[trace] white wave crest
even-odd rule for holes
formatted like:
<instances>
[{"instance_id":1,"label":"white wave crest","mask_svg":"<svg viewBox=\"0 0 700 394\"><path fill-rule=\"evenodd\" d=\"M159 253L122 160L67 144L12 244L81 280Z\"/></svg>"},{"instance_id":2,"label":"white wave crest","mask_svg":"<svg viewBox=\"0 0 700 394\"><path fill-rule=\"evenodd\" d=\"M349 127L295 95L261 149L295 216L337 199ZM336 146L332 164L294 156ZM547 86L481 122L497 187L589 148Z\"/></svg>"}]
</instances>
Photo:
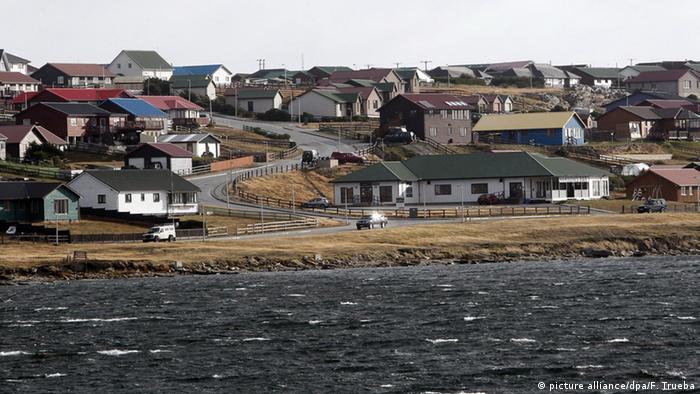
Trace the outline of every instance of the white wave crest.
<instances>
[{"instance_id":1,"label":"white wave crest","mask_svg":"<svg viewBox=\"0 0 700 394\"><path fill-rule=\"evenodd\" d=\"M696 318L691 316L677 316L677 319L680 320L696 320Z\"/></svg>"},{"instance_id":2,"label":"white wave crest","mask_svg":"<svg viewBox=\"0 0 700 394\"><path fill-rule=\"evenodd\" d=\"M595 369L604 368L604 366L602 365L582 365L580 366L575 366L576 369Z\"/></svg>"},{"instance_id":3,"label":"white wave crest","mask_svg":"<svg viewBox=\"0 0 700 394\"><path fill-rule=\"evenodd\" d=\"M17 350L15 351L0 351L0 357L7 357L12 356L27 355L31 353Z\"/></svg>"},{"instance_id":4,"label":"white wave crest","mask_svg":"<svg viewBox=\"0 0 700 394\"><path fill-rule=\"evenodd\" d=\"M340 305L359 305L355 302L351 302L348 301L344 302L340 302Z\"/></svg>"},{"instance_id":5,"label":"white wave crest","mask_svg":"<svg viewBox=\"0 0 700 394\"><path fill-rule=\"evenodd\" d=\"M47 378L53 378L66 376L66 374L58 373L55 373L51 374L45 374L44 377Z\"/></svg>"},{"instance_id":6,"label":"white wave crest","mask_svg":"<svg viewBox=\"0 0 700 394\"><path fill-rule=\"evenodd\" d=\"M485 319L485 317L481 316L466 316L462 319L464 319L464 321L473 321L483 319Z\"/></svg>"},{"instance_id":7,"label":"white wave crest","mask_svg":"<svg viewBox=\"0 0 700 394\"><path fill-rule=\"evenodd\" d=\"M149 353L154 353L152 354L161 353L169 353L173 352L171 350L157 349L156 349L149 350Z\"/></svg>"},{"instance_id":8,"label":"white wave crest","mask_svg":"<svg viewBox=\"0 0 700 394\"><path fill-rule=\"evenodd\" d=\"M63 319L57 322L64 323L73 323L94 322L114 322L123 321L136 320L139 318L133 317L118 317L114 318L85 318Z\"/></svg>"},{"instance_id":9,"label":"white wave crest","mask_svg":"<svg viewBox=\"0 0 700 394\"><path fill-rule=\"evenodd\" d=\"M321 320L310 320L308 323L312 325L316 325L321 323L323 321Z\"/></svg>"},{"instance_id":10,"label":"white wave crest","mask_svg":"<svg viewBox=\"0 0 700 394\"><path fill-rule=\"evenodd\" d=\"M537 342L536 340L528 338L510 338L511 343L512 342L519 343L532 343Z\"/></svg>"},{"instance_id":11,"label":"white wave crest","mask_svg":"<svg viewBox=\"0 0 700 394\"><path fill-rule=\"evenodd\" d=\"M609 343L624 343L629 342L629 339L625 338L613 338L615 339L611 339L605 342Z\"/></svg>"},{"instance_id":12,"label":"white wave crest","mask_svg":"<svg viewBox=\"0 0 700 394\"><path fill-rule=\"evenodd\" d=\"M69 308L65 307L42 307L38 308L35 308L34 311L42 311L59 310L66 310Z\"/></svg>"},{"instance_id":13,"label":"white wave crest","mask_svg":"<svg viewBox=\"0 0 700 394\"><path fill-rule=\"evenodd\" d=\"M259 337L255 337L251 338L245 338L241 340L245 342L252 341L267 341L271 340L269 338Z\"/></svg>"},{"instance_id":14,"label":"white wave crest","mask_svg":"<svg viewBox=\"0 0 700 394\"><path fill-rule=\"evenodd\" d=\"M459 341L460 340L452 338L448 339L444 339L440 338L436 339L427 339L425 340L433 344L444 343L455 343Z\"/></svg>"},{"instance_id":15,"label":"white wave crest","mask_svg":"<svg viewBox=\"0 0 700 394\"><path fill-rule=\"evenodd\" d=\"M140 351L136 350L127 350L113 349L109 349L111 350L107 350L97 351L98 355L99 354L110 356L120 356L129 354L140 353Z\"/></svg>"}]
</instances>

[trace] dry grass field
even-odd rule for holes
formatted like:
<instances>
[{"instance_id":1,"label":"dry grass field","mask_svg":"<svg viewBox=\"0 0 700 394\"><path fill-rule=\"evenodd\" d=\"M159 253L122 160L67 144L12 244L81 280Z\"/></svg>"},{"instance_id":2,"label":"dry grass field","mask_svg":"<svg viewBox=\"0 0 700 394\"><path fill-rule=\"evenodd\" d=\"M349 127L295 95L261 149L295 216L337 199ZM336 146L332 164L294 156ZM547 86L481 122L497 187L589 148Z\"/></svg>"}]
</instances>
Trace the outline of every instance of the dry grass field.
<instances>
[{"instance_id":1,"label":"dry grass field","mask_svg":"<svg viewBox=\"0 0 700 394\"><path fill-rule=\"evenodd\" d=\"M333 199L333 186L330 182L336 177L363 168L356 165L343 165L330 170L317 169L309 171L299 171L269 175L264 177L254 178L241 182L238 186L239 189L249 193L276 198L292 200L293 194L296 202L303 202L319 196L324 196L330 199Z\"/></svg>"}]
</instances>

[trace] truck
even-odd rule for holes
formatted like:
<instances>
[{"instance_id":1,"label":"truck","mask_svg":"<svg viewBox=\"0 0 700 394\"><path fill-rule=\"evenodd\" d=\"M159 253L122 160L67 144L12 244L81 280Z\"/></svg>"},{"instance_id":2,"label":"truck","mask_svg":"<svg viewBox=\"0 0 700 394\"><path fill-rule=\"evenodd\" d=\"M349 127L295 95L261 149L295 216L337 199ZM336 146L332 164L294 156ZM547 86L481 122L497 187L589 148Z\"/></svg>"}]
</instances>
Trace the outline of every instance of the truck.
<instances>
[{"instance_id":1,"label":"truck","mask_svg":"<svg viewBox=\"0 0 700 394\"><path fill-rule=\"evenodd\" d=\"M143 234L143 242L156 242L165 241L172 242L176 241L176 232L175 225L171 224L162 224L150 228L147 233Z\"/></svg>"},{"instance_id":2,"label":"truck","mask_svg":"<svg viewBox=\"0 0 700 394\"><path fill-rule=\"evenodd\" d=\"M305 167L315 167L319 159L319 154L317 150L305 150L302 154L302 161L301 159L302 168Z\"/></svg>"}]
</instances>

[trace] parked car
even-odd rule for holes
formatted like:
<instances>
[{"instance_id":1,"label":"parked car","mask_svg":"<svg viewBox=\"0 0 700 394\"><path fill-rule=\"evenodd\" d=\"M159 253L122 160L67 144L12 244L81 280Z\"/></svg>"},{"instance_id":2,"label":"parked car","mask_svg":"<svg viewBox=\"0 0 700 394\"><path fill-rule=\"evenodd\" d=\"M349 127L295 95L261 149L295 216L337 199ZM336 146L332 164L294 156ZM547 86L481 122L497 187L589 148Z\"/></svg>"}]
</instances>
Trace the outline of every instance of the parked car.
<instances>
[{"instance_id":1,"label":"parked car","mask_svg":"<svg viewBox=\"0 0 700 394\"><path fill-rule=\"evenodd\" d=\"M325 209L329 207L331 205L330 204L327 198L323 197L318 197L311 200L305 202L301 204L302 209L303 208L321 208Z\"/></svg>"},{"instance_id":2,"label":"parked car","mask_svg":"<svg viewBox=\"0 0 700 394\"><path fill-rule=\"evenodd\" d=\"M176 232L174 224L162 224L164 225L155 226L151 227L147 233L143 234L143 242L156 242L165 241L172 242L176 240Z\"/></svg>"},{"instance_id":3,"label":"parked car","mask_svg":"<svg viewBox=\"0 0 700 394\"><path fill-rule=\"evenodd\" d=\"M361 218L356 223L357 230L361 230L363 228L373 229L376 226L383 228L387 226L388 222L387 218L383 214L377 213L373 213L372 215L368 215Z\"/></svg>"},{"instance_id":4,"label":"parked car","mask_svg":"<svg viewBox=\"0 0 700 394\"><path fill-rule=\"evenodd\" d=\"M353 153L333 152L331 155L331 159L337 159L339 164L353 163L356 164L364 164L364 158Z\"/></svg>"},{"instance_id":5,"label":"parked car","mask_svg":"<svg viewBox=\"0 0 700 394\"><path fill-rule=\"evenodd\" d=\"M319 160L319 154L317 150L305 150L307 151L303 151L301 163L302 163L302 167L307 166L312 167L316 165L318 160Z\"/></svg>"},{"instance_id":6,"label":"parked car","mask_svg":"<svg viewBox=\"0 0 700 394\"><path fill-rule=\"evenodd\" d=\"M498 203L499 199L497 195L495 194L483 194L478 197L477 201L479 205L493 205Z\"/></svg>"},{"instance_id":7,"label":"parked car","mask_svg":"<svg viewBox=\"0 0 700 394\"><path fill-rule=\"evenodd\" d=\"M406 128L400 127L395 127L389 129L388 133L384 137L384 143L398 143L409 144L415 141L416 137L415 133L406 130Z\"/></svg>"},{"instance_id":8,"label":"parked car","mask_svg":"<svg viewBox=\"0 0 700 394\"><path fill-rule=\"evenodd\" d=\"M638 207L637 210L638 213L643 213L664 212L667 208L667 204L665 199L650 199L645 202L645 204Z\"/></svg>"}]
</instances>

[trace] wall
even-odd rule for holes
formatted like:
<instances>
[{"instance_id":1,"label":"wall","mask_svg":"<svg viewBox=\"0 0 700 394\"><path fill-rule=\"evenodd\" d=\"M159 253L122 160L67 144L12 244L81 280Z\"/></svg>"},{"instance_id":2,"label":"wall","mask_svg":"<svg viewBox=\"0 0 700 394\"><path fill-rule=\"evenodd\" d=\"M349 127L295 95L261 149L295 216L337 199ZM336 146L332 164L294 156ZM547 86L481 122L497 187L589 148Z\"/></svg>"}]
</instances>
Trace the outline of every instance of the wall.
<instances>
[{"instance_id":1,"label":"wall","mask_svg":"<svg viewBox=\"0 0 700 394\"><path fill-rule=\"evenodd\" d=\"M442 144L457 143L465 144L470 143L472 139L471 132L472 127L469 110L462 110L467 113L460 119L455 118L455 110L447 110L447 116L445 119L441 113L424 114L425 123L424 128L425 138L430 138ZM430 130L431 127L437 128L435 136L432 136ZM466 128L466 135L461 135L460 128ZM452 132L450 135L450 127Z\"/></svg>"},{"instance_id":2,"label":"wall","mask_svg":"<svg viewBox=\"0 0 700 394\"><path fill-rule=\"evenodd\" d=\"M58 220L62 221L73 220L79 220L80 216L79 207L79 198L71 193L65 192L59 187L44 197L44 221L53 221ZM68 214L64 215L58 215L54 214L54 201L58 199L68 199Z\"/></svg>"},{"instance_id":3,"label":"wall","mask_svg":"<svg viewBox=\"0 0 700 394\"><path fill-rule=\"evenodd\" d=\"M41 139L33 132L29 132L25 137L19 144L19 159L24 159L25 154L27 150L32 143L36 143L37 144L42 145Z\"/></svg>"},{"instance_id":4,"label":"wall","mask_svg":"<svg viewBox=\"0 0 700 394\"><path fill-rule=\"evenodd\" d=\"M230 79L232 75L228 72L222 67L220 67L212 74L212 79L217 86L221 87L225 87L229 85L230 83Z\"/></svg>"},{"instance_id":5,"label":"wall","mask_svg":"<svg viewBox=\"0 0 700 394\"><path fill-rule=\"evenodd\" d=\"M64 115L40 105L34 105L15 116L17 124L32 124L37 123L63 139L67 141L68 133L68 126L67 117Z\"/></svg>"},{"instance_id":6,"label":"wall","mask_svg":"<svg viewBox=\"0 0 700 394\"><path fill-rule=\"evenodd\" d=\"M194 152L191 152L196 156L202 157L208 152L212 154L214 158L220 157L220 144L213 142L202 142L200 143L195 143L193 148ZM184 149L186 149L186 144L177 144Z\"/></svg>"},{"instance_id":7,"label":"wall","mask_svg":"<svg viewBox=\"0 0 700 394\"><path fill-rule=\"evenodd\" d=\"M172 172L179 174L190 174L192 171L192 158L170 158L170 168Z\"/></svg>"},{"instance_id":8,"label":"wall","mask_svg":"<svg viewBox=\"0 0 700 394\"><path fill-rule=\"evenodd\" d=\"M275 104L273 99L263 98L265 99L239 99L238 104L239 108L241 108L245 110L249 110L248 102L252 102L253 106L253 112L259 114L264 113L271 109L275 108Z\"/></svg>"},{"instance_id":9,"label":"wall","mask_svg":"<svg viewBox=\"0 0 700 394\"><path fill-rule=\"evenodd\" d=\"M120 74L126 76L143 76L142 69L122 51L109 65L108 68L113 74L118 75ZM130 69L127 65L131 62L132 66ZM117 65L121 65L120 67Z\"/></svg>"},{"instance_id":10,"label":"wall","mask_svg":"<svg viewBox=\"0 0 700 394\"><path fill-rule=\"evenodd\" d=\"M235 159L213 162L211 164L211 171L214 172L227 170L229 169L245 167L253 165L254 161L254 156L245 156L243 157L235 158Z\"/></svg>"},{"instance_id":11,"label":"wall","mask_svg":"<svg viewBox=\"0 0 700 394\"><path fill-rule=\"evenodd\" d=\"M116 191L102 183L92 176L84 172L68 184L70 188L80 195L80 199L79 203L80 207L85 207L110 210L116 210L118 206L117 204ZM98 194L106 194L106 199L104 204L98 204Z\"/></svg>"},{"instance_id":12,"label":"wall","mask_svg":"<svg viewBox=\"0 0 700 394\"><path fill-rule=\"evenodd\" d=\"M5 141L0 141L0 160L6 160L6 145Z\"/></svg>"},{"instance_id":13,"label":"wall","mask_svg":"<svg viewBox=\"0 0 700 394\"><path fill-rule=\"evenodd\" d=\"M657 198L663 198L669 201L673 201L689 203L693 203L698 202L698 192L697 188L693 188L691 194L685 195L681 195L681 187L652 172L646 172L628 183L626 187L626 192L627 198L632 198L634 191L638 188L643 189L643 193L644 197Z\"/></svg>"},{"instance_id":14,"label":"wall","mask_svg":"<svg viewBox=\"0 0 700 394\"><path fill-rule=\"evenodd\" d=\"M296 98L290 103L290 107L293 107L298 114L299 102L301 105L301 113L309 113L317 117L339 117L344 115L340 113L339 106L333 101L317 93L311 91Z\"/></svg>"},{"instance_id":15,"label":"wall","mask_svg":"<svg viewBox=\"0 0 700 394\"><path fill-rule=\"evenodd\" d=\"M167 192L165 191L145 191L141 192L119 192L117 197L118 201L118 212L128 212L134 214L145 214L162 215L168 213ZM153 194L157 192L160 196L160 201L156 202L153 201ZM126 199L126 194L131 194L131 202L127 204ZM143 201L140 199L143 194Z\"/></svg>"}]
</instances>

